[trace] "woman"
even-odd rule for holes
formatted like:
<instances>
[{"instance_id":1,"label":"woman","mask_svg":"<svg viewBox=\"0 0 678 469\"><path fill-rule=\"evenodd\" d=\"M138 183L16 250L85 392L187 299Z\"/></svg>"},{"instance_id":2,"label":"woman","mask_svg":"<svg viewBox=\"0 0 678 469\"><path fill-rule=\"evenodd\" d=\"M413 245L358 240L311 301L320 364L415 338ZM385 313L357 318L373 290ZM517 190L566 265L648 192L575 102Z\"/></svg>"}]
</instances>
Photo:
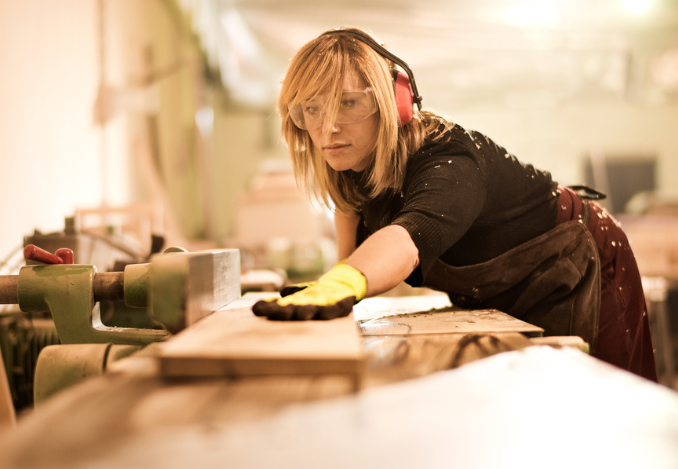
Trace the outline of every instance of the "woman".
<instances>
[{"instance_id":1,"label":"woman","mask_svg":"<svg viewBox=\"0 0 678 469\"><path fill-rule=\"evenodd\" d=\"M334 202L339 264L307 288L283 291L284 298L258 302L253 308L255 314L277 320L329 319L349 314L355 301L387 291L402 282L447 292L454 304L473 309L495 308L545 329L546 335L579 335L589 343L593 356L656 381L655 364L640 277L630 246L618 223L595 203L554 182L550 174L523 163L487 137L420 108L414 78L407 65L358 29L330 30L302 47L292 60L282 86L278 104L282 119L282 134L288 144L297 180L327 202ZM407 72L407 77L396 69L397 64Z\"/></svg>"}]
</instances>

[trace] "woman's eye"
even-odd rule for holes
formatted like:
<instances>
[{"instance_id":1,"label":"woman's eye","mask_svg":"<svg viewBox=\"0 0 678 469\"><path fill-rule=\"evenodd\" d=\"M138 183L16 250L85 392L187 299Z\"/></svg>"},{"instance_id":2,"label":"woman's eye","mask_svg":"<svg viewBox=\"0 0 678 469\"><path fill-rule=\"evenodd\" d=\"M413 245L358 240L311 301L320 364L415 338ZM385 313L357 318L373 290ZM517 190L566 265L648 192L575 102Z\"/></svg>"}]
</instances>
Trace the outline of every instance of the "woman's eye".
<instances>
[{"instance_id":1,"label":"woman's eye","mask_svg":"<svg viewBox=\"0 0 678 469\"><path fill-rule=\"evenodd\" d=\"M304 108L304 113L311 115L317 115L319 112L319 108L316 106L308 106Z\"/></svg>"},{"instance_id":2,"label":"woman's eye","mask_svg":"<svg viewBox=\"0 0 678 469\"><path fill-rule=\"evenodd\" d=\"M342 109L347 110L353 109L354 108L356 104L356 100L343 100L341 103L341 105Z\"/></svg>"}]
</instances>

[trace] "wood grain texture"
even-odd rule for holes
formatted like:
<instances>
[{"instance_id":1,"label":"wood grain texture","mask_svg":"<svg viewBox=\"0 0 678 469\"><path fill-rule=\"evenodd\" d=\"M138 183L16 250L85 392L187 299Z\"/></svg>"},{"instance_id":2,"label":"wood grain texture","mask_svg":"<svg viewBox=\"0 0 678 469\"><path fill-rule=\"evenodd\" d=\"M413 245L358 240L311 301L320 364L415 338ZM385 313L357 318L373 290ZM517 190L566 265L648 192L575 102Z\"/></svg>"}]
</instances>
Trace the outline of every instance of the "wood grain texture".
<instances>
[{"instance_id":1,"label":"wood grain texture","mask_svg":"<svg viewBox=\"0 0 678 469\"><path fill-rule=\"evenodd\" d=\"M472 333L482 334L515 332L519 332L529 336L539 336L543 335L543 329L519 320L499 311L493 310L454 311L438 310L430 312L395 316L384 318L375 319L360 323L361 333L366 336L385 335L407 335L459 333L463 334Z\"/></svg>"},{"instance_id":2,"label":"wood grain texture","mask_svg":"<svg viewBox=\"0 0 678 469\"><path fill-rule=\"evenodd\" d=\"M2 352L0 349L0 433L7 429L16 427L16 415L14 406L6 373Z\"/></svg>"},{"instance_id":3,"label":"wood grain texture","mask_svg":"<svg viewBox=\"0 0 678 469\"><path fill-rule=\"evenodd\" d=\"M349 437L368 417L380 422L400 421L399 415L410 406L430 400L430 390L424 393L410 393L400 404L385 400L379 414L373 414L373 407L362 404L370 394L405 380L415 380L433 373L459 367L495 354L527 348L533 343L521 333L491 334L431 334L359 337L354 319L292 323L273 322L251 315L250 306L260 298L272 295L249 295L195 324L166 343L152 344L133 355L111 365L105 375L93 378L56 396L35 412L20 421L17 430L0 441L0 467L8 469L152 467L222 467L233 450L221 432L239 436L256 425L287 414L323 404L320 400L354 402L352 411L340 413L351 425L337 428L343 420L320 411L310 424L319 430L313 436L297 440L290 446L298 457L294 467L323 467L305 464L308 451L317 445ZM169 379L161 373L161 365L175 341L191 351L222 348L244 351L243 340L251 340L250 347L273 353L282 330L300 325L322 328L321 334L335 333L337 327L357 339L364 361L358 394L354 376L344 373L332 374L217 377L201 379ZM293 421L280 430L265 429L243 443L249 449L243 466L226 464L230 467L257 467L250 459L260 452L280 451L281 447L260 445L260 438L280 438L304 430ZM393 311L378 311L382 301L363 300L361 307L378 315L430 306L442 300L409 298L396 302ZM455 404L454 394L465 389L464 385L450 387L436 403L436 426L448 421L457 421L463 414L460 409L443 414L446 407ZM437 430L429 424L401 429L396 423L389 430L406 434L413 452L431 437L422 435L428 428L434 435ZM204 458L205 450L199 443L211 438L210 451L217 452L217 464L210 465ZM382 448L360 467L378 466L385 453ZM493 389L493 375L489 372L481 389ZM447 460L454 454L445 444L438 449ZM196 439L185 445L185 431L196 431ZM364 433L367 444L380 436L381 432ZM468 411L473 418L490 401ZM203 329L202 333L194 335L189 332ZM334 459L328 458L325 465L332 465ZM214 361L216 357L207 357L206 362Z\"/></svg>"},{"instance_id":4,"label":"wood grain texture","mask_svg":"<svg viewBox=\"0 0 678 469\"><path fill-rule=\"evenodd\" d=\"M387 384L354 394L345 375L223 378L198 380L169 380L143 373L116 373L95 377L51 399L45 406L21 418L16 430L0 437L0 468L5 469L102 468L260 468L283 467L305 468L516 467L669 467L676 458L675 431L678 412L677 398L667 390L580 353L534 346L455 370L396 384L391 378L416 378L416 373L465 361L456 359L459 349L470 359L473 350L499 353L530 341L519 335L461 341L462 334L370 338L364 340L376 351L385 341L394 353L368 353L371 384ZM617 454L614 464L586 463L591 454L599 454L602 445L606 462ZM630 448L635 457L630 464L623 464L630 453L619 448ZM600 426L583 425L593 414ZM400 373L397 369L411 365L413 373ZM562 451L563 444L571 444L571 451ZM566 464L556 464L572 453Z\"/></svg>"},{"instance_id":5,"label":"wood grain texture","mask_svg":"<svg viewBox=\"0 0 678 469\"><path fill-rule=\"evenodd\" d=\"M250 308L259 299L271 297L270 294L250 294L207 317L163 344L159 359L161 374L168 377L192 376L300 375L307 374L343 374L358 375L362 361L362 350L358 330L352 315L328 321L271 321L265 318L254 316Z\"/></svg>"},{"instance_id":6,"label":"wood grain texture","mask_svg":"<svg viewBox=\"0 0 678 469\"><path fill-rule=\"evenodd\" d=\"M360 322L378 318L423 312L452 307L449 297L445 294L436 294L432 295L388 297L387 296L365 299L354 306L353 311L356 321Z\"/></svg>"},{"instance_id":7,"label":"wood grain texture","mask_svg":"<svg viewBox=\"0 0 678 469\"><path fill-rule=\"evenodd\" d=\"M454 333L465 334L490 334L519 332L527 336L536 337L543 335L543 329L520 320L498 310L464 310L451 306L447 297L433 296L424 296L420 297L386 297L364 300L355 307L354 311L359 321L361 332L364 336L391 335L446 334Z\"/></svg>"},{"instance_id":8,"label":"wood grain texture","mask_svg":"<svg viewBox=\"0 0 678 469\"><path fill-rule=\"evenodd\" d=\"M421 377L437 372L457 368L468 363L503 352L523 349L532 345L531 341L520 332L492 334L432 334L393 336L377 336L365 337L363 341L366 352L366 364L365 377L362 382L362 388L369 388Z\"/></svg>"},{"instance_id":9,"label":"wood grain texture","mask_svg":"<svg viewBox=\"0 0 678 469\"><path fill-rule=\"evenodd\" d=\"M177 467L175 463L155 459L151 462L130 466L114 457L115 450L130 444L143 435L197 426L207 434L217 428L243 425L268 417L298 404L350 394L354 391L354 381L345 375L266 377L254 377L230 379L174 380L136 374L114 373L92 378L56 396L39 409L21 418L17 429L0 435L0 467L4 469L81 468L108 467ZM208 467L182 464L181 467Z\"/></svg>"},{"instance_id":10,"label":"wood grain texture","mask_svg":"<svg viewBox=\"0 0 678 469\"><path fill-rule=\"evenodd\" d=\"M201 464L201 451L196 449L183 453L182 458L192 463L162 455L175 452L176 440L169 442L163 438L196 427L204 439L218 431L231 430L237 433L278 415L342 396L360 402L364 397L362 393L355 394L354 382L351 376L327 374L311 376L255 376L183 380L162 378L151 364L161 352L161 344L153 344L137 354L117 362L107 374L92 378L46 401L44 406L20 420L17 430L0 439L0 467L7 469L151 467L224 467L220 465ZM367 366L361 389L378 387L456 367L477 359L505 351L521 349L530 342L520 334L469 337L461 334L364 338ZM296 467L309 467L302 462L304 452L330 434L332 438L347 437L334 429L335 421L320 414L317 424L321 430L314 440L297 441L300 460ZM140 439L161 435L158 441L139 450L137 456L143 460L146 450L155 453L153 458L130 466L119 451L133 447ZM370 407L364 407L352 414L357 423L370 414ZM272 448L260 447L257 440L250 440L252 451L276 451ZM396 406L379 418L390 418L403 410ZM422 428L411 433L415 443ZM300 431L291 426L288 431Z\"/></svg>"}]
</instances>

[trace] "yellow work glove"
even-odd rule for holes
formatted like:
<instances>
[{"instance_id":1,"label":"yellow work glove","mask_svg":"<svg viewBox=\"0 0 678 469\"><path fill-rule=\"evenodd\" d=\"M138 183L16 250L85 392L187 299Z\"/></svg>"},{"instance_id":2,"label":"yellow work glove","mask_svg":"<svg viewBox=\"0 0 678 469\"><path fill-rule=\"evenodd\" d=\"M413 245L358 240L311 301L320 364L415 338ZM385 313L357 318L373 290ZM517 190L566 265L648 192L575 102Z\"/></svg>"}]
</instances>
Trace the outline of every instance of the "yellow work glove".
<instances>
[{"instance_id":1,"label":"yellow work glove","mask_svg":"<svg viewBox=\"0 0 678 469\"><path fill-rule=\"evenodd\" d=\"M350 266L342 264L336 266L324 275L313 285L283 298L257 301L252 308L255 315L264 316L272 320L302 320L317 319L324 320L347 316L351 311L354 304L366 295L366 280L362 273Z\"/></svg>"},{"instance_id":2,"label":"yellow work glove","mask_svg":"<svg viewBox=\"0 0 678 469\"><path fill-rule=\"evenodd\" d=\"M285 297L293 294L312 286L316 285L318 281L310 281L308 282L303 282L289 285L282 288L280 292L281 297Z\"/></svg>"},{"instance_id":3,"label":"yellow work glove","mask_svg":"<svg viewBox=\"0 0 678 469\"><path fill-rule=\"evenodd\" d=\"M292 284L284 287L280 290L281 297L285 297L293 294L304 289L317 284L317 281L310 281L308 282L304 282ZM344 263L345 259L338 262L337 265L340 265Z\"/></svg>"}]
</instances>

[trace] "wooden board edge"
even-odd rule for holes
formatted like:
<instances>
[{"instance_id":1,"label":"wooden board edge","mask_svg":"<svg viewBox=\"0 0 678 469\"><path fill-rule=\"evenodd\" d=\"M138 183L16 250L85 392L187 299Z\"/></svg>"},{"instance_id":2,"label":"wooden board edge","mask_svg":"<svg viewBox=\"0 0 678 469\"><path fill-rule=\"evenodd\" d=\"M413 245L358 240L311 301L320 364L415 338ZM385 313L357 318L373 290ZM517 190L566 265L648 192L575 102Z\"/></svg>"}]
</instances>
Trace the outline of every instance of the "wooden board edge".
<instances>
[{"instance_id":1,"label":"wooden board edge","mask_svg":"<svg viewBox=\"0 0 678 469\"><path fill-rule=\"evenodd\" d=\"M273 376L338 374L356 376L362 372L364 363L362 356L351 359L344 358L338 359L325 359L321 361L313 359L277 359L273 358L267 359L258 358L254 359L229 359L219 358L162 356L158 357L160 376L171 378L190 377L226 377L249 376Z\"/></svg>"},{"instance_id":2,"label":"wooden board edge","mask_svg":"<svg viewBox=\"0 0 678 469\"><path fill-rule=\"evenodd\" d=\"M472 331L460 331L458 332L454 331L442 332L438 331L406 333L379 333L375 332L371 333L364 333L360 331L361 337L406 337L413 336L436 335L456 335L479 334L496 334L519 333L529 338L536 337L543 337L543 329L527 330L522 331L513 329L514 330L502 330Z\"/></svg>"}]
</instances>

